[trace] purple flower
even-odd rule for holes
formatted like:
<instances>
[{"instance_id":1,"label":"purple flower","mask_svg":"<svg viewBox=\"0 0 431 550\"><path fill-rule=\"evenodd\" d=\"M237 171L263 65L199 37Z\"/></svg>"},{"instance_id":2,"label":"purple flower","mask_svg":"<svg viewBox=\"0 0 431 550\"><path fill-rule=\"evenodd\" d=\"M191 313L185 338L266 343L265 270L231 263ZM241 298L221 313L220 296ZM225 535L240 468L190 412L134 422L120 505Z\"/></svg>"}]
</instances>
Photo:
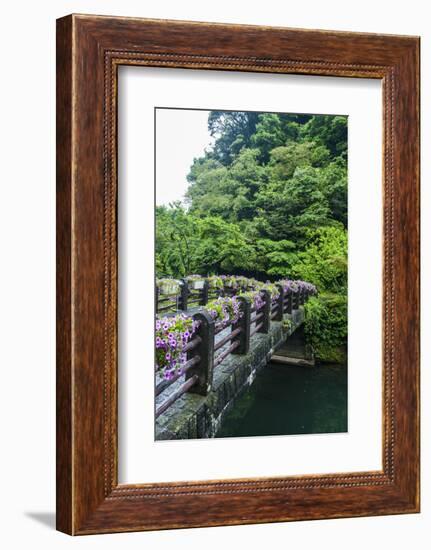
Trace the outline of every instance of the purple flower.
<instances>
[{"instance_id":1,"label":"purple flower","mask_svg":"<svg viewBox=\"0 0 431 550\"><path fill-rule=\"evenodd\" d=\"M163 378L170 379L181 370L182 366L187 360L187 354L182 351L184 346L193 336L199 326L199 322L195 321L184 312L173 317L160 319L156 319L156 340L155 344L156 348L156 367Z\"/></svg>"}]
</instances>

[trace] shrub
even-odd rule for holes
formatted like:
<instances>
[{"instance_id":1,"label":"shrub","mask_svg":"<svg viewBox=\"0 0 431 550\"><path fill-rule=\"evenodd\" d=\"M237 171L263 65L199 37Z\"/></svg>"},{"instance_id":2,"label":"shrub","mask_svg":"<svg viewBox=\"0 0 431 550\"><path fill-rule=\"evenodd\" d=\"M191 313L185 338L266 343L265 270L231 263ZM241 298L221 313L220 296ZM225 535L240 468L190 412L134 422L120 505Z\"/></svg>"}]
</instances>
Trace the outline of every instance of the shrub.
<instances>
[{"instance_id":1,"label":"shrub","mask_svg":"<svg viewBox=\"0 0 431 550\"><path fill-rule=\"evenodd\" d=\"M326 362L342 363L346 361L347 355L347 296L343 294L322 294L317 297L311 297L305 306L305 333L308 343L310 343L317 359Z\"/></svg>"}]
</instances>

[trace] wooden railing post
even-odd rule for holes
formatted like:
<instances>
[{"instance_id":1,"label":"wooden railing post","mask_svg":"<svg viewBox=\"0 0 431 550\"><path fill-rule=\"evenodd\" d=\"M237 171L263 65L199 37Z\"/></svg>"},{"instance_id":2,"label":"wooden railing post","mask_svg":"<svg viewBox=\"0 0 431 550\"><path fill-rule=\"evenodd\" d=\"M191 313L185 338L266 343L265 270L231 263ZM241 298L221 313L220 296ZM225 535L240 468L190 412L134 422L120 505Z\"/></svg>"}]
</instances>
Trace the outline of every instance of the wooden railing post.
<instances>
[{"instance_id":1,"label":"wooden railing post","mask_svg":"<svg viewBox=\"0 0 431 550\"><path fill-rule=\"evenodd\" d=\"M202 291L200 305L206 305L208 302L209 287L209 283L208 280L205 280L204 283L204 287L203 285Z\"/></svg>"},{"instance_id":2,"label":"wooden railing post","mask_svg":"<svg viewBox=\"0 0 431 550\"><path fill-rule=\"evenodd\" d=\"M203 310L193 315L193 318L200 323L196 333L201 339L200 343L194 348L190 354L190 358L198 355L200 359L199 363L188 370L186 374L186 380L197 374L198 380L188 391L191 393L196 393L202 395L207 395L210 391L212 386L213 378L214 351L215 329L215 324L214 320L207 311Z\"/></svg>"},{"instance_id":3,"label":"wooden railing post","mask_svg":"<svg viewBox=\"0 0 431 550\"><path fill-rule=\"evenodd\" d=\"M300 305L304 305L305 301L305 289L299 289L299 303Z\"/></svg>"},{"instance_id":4,"label":"wooden railing post","mask_svg":"<svg viewBox=\"0 0 431 550\"><path fill-rule=\"evenodd\" d=\"M261 310L263 312L262 321L262 327L256 332L268 334L270 326L271 308L271 293L267 290L262 290L261 293L265 302L265 303Z\"/></svg>"},{"instance_id":5,"label":"wooden railing post","mask_svg":"<svg viewBox=\"0 0 431 550\"><path fill-rule=\"evenodd\" d=\"M250 344L251 315L251 301L249 298L240 296L236 299L240 302L240 307L241 315L240 319L232 325L232 330L241 327L241 331L238 337L239 345L232 353L237 354L246 354L249 352Z\"/></svg>"},{"instance_id":6,"label":"wooden railing post","mask_svg":"<svg viewBox=\"0 0 431 550\"><path fill-rule=\"evenodd\" d=\"M283 319L284 307L284 303L285 295L283 286L279 284L276 285L279 291L279 296L277 300L277 304L276 315L274 320L277 321L282 321Z\"/></svg>"},{"instance_id":7,"label":"wooden railing post","mask_svg":"<svg viewBox=\"0 0 431 550\"><path fill-rule=\"evenodd\" d=\"M299 289L293 292L292 293L292 309L295 310L299 309Z\"/></svg>"},{"instance_id":8,"label":"wooden railing post","mask_svg":"<svg viewBox=\"0 0 431 550\"><path fill-rule=\"evenodd\" d=\"M180 309L184 311L188 310L188 300L189 292L188 283L186 279L181 279L182 282L180 296Z\"/></svg>"},{"instance_id":9,"label":"wooden railing post","mask_svg":"<svg viewBox=\"0 0 431 550\"><path fill-rule=\"evenodd\" d=\"M155 311L156 315L158 313L159 301L159 289L157 285L155 285Z\"/></svg>"},{"instance_id":10,"label":"wooden railing post","mask_svg":"<svg viewBox=\"0 0 431 550\"><path fill-rule=\"evenodd\" d=\"M294 294L291 289L289 289L286 294L286 307L285 309L286 313L290 314L292 313L293 305Z\"/></svg>"}]
</instances>

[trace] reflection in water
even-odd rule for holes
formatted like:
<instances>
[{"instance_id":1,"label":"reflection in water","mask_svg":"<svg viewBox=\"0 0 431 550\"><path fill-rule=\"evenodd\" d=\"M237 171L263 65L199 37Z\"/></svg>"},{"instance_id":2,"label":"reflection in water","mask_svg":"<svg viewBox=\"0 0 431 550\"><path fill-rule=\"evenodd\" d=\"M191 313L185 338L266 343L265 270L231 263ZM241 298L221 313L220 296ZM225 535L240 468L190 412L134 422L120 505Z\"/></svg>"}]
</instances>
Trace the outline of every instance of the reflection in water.
<instances>
[{"instance_id":1,"label":"reflection in water","mask_svg":"<svg viewBox=\"0 0 431 550\"><path fill-rule=\"evenodd\" d=\"M271 363L259 373L254 382L238 400L223 421L216 437L233 437L347 432L347 367L343 365L327 365L310 368L281 365Z\"/></svg>"}]
</instances>

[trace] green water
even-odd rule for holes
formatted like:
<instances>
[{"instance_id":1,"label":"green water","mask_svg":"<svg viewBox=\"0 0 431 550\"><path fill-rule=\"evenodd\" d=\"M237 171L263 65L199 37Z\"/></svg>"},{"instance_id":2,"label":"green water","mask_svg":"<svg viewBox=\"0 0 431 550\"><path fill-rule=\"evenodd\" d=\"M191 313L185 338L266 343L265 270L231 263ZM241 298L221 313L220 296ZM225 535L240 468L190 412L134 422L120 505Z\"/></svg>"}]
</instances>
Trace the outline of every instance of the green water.
<instances>
[{"instance_id":1,"label":"green water","mask_svg":"<svg viewBox=\"0 0 431 550\"><path fill-rule=\"evenodd\" d=\"M271 363L259 373L253 383L235 403L233 408L224 419L216 437L229 437L302 434L347 432L347 367L338 365L325 365L313 367L295 367Z\"/></svg>"}]
</instances>

